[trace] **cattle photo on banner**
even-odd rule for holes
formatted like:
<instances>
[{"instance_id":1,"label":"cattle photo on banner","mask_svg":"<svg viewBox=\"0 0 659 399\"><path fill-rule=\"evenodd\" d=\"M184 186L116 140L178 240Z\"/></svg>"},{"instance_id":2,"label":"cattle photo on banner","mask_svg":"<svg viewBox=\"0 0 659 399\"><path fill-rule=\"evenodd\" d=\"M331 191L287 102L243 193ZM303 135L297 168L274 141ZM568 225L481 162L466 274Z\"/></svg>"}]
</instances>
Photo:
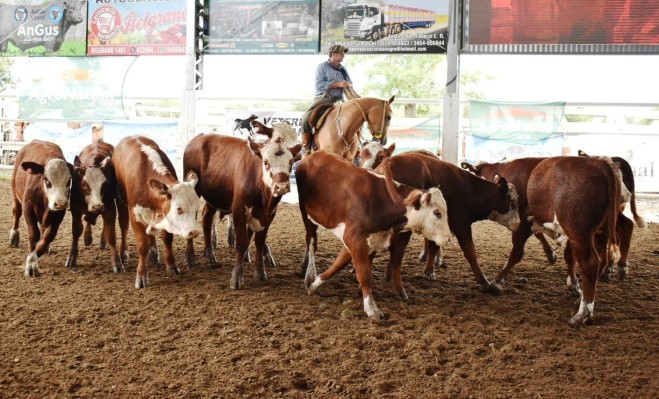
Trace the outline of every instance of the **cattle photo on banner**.
<instances>
[{"instance_id":1,"label":"cattle photo on banner","mask_svg":"<svg viewBox=\"0 0 659 399\"><path fill-rule=\"evenodd\" d=\"M326 52L333 45L338 44L348 47L351 53L446 53L448 34L448 22L449 0L399 0L346 2L342 0L328 0L322 2L321 19L321 52Z\"/></svg>"},{"instance_id":2,"label":"cattle photo on banner","mask_svg":"<svg viewBox=\"0 0 659 399\"><path fill-rule=\"evenodd\" d=\"M319 0L256 1L210 0L210 9L208 41L204 52L210 54L280 54L289 53L299 54L303 53L317 54L319 45Z\"/></svg>"},{"instance_id":3,"label":"cattle photo on banner","mask_svg":"<svg viewBox=\"0 0 659 399\"><path fill-rule=\"evenodd\" d=\"M36 119L90 121L109 119L127 119L123 108L122 91L124 78L133 60L132 58L110 58L101 63L98 59L87 57L60 57L58 58L37 58L31 59L28 67L21 71L21 79L18 85L19 99L19 119L30 120Z\"/></svg>"},{"instance_id":4,"label":"cattle photo on banner","mask_svg":"<svg viewBox=\"0 0 659 399\"><path fill-rule=\"evenodd\" d=\"M152 0L143 0L139 1L95 1L89 3L87 54L95 56L112 55L185 55L186 33L187 4L186 0L174 0L164 1Z\"/></svg>"},{"instance_id":5,"label":"cattle photo on banner","mask_svg":"<svg viewBox=\"0 0 659 399\"><path fill-rule=\"evenodd\" d=\"M464 151L464 159L470 163L476 163L480 161L495 162L504 159L513 159L527 157L562 156L564 135L558 131L564 114L565 102L541 103L490 102L471 100L471 123L470 134L465 134Z\"/></svg>"},{"instance_id":6,"label":"cattle photo on banner","mask_svg":"<svg viewBox=\"0 0 659 399\"><path fill-rule=\"evenodd\" d=\"M38 5L33 2L21 0L3 0L0 4L0 56L42 56L46 55L59 56L85 56L87 2L83 0L58 0L48 1Z\"/></svg>"}]
</instances>

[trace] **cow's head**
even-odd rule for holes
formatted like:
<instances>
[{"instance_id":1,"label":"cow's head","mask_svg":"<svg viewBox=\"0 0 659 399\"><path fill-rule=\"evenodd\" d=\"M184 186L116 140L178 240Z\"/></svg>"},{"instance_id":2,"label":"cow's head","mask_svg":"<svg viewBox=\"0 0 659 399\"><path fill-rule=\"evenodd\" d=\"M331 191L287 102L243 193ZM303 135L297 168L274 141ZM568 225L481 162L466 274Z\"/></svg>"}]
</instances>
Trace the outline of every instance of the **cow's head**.
<instances>
[{"instance_id":1,"label":"cow's head","mask_svg":"<svg viewBox=\"0 0 659 399\"><path fill-rule=\"evenodd\" d=\"M70 23L71 25L75 25L83 21L83 1L77 0L64 0L65 17L66 21Z\"/></svg>"},{"instance_id":2,"label":"cow's head","mask_svg":"<svg viewBox=\"0 0 659 399\"><path fill-rule=\"evenodd\" d=\"M271 193L274 197L282 196L290 191L290 177L292 166L303 145L299 144L292 147L286 146L283 140L278 138L265 143L260 144L248 139L249 145L251 149L262 161L262 169L263 183L270 189Z\"/></svg>"},{"instance_id":3,"label":"cow's head","mask_svg":"<svg viewBox=\"0 0 659 399\"><path fill-rule=\"evenodd\" d=\"M360 154L359 166L368 170L374 170L386 158L391 157L395 149L395 142L386 148L380 143L376 141L369 142L361 149Z\"/></svg>"},{"instance_id":4,"label":"cow's head","mask_svg":"<svg viewBox=\"0 0 659 399\"><path fill-rule=\"evenodd\" d=\"M63 211L68 208L72 182L72 165L61 159L51 159L44 165L28 161L22 163L21 165L24 170L34 175L41 175L45 194L46 194L48 209L52 211Z\"/></svg>"},{"instance_id":5,"label":"cow's head","mask_svg":"<svg viewBox=\"0 0 659 399\"><path fill-rule=\"evenodd\" d=\"M520 219L518 211L518 195L515 186L512 184L507 182L505 178L495 175L494 178L494 182L497 186L498 195L493 200L493 210L488 218L502 225L512 231L516 231L520 223Z\"/></svg>"},{"instance_id":6,"label":"cow's head","mask_svg":"<svg viewBox=\"0 0 659 399\"><path fill-rule=\"evenodd\" d=\"M108 174L111 167L110 161L110 157L106 157L100 164L87 167L83 166L79 157L76 156L74 162L74 170L80 185L80 189L89 213L102 213L105 209L104 198L111 182L108 181Z\"/></svg>"},{"instance_id":7,"label":"cow's head","mask_svg":"<svg viewBox=\"0 0 659 399\"><path fill-rule=\"evenodd\" d=\"M413 191L404 201L407 208L406 212L406 216L408 220L408 226L413 232L417 233L441 246L447 244L450 239L451 235L450 229L448 223L447 204L439 188L432 188L426 191L418 190Z\"/></svg>"},{"instance_id":8,"label":"cow's head","mask_svg":"<svg viewBox=\"0 0 659 399\"><path fill-rule=\"evenodd\" d=\"M156 193L161 199L160 205L156 211L153 219L147 228L147 234L154 235L160 230L164 230L172 234L179 235L186 239L197 237L201 231L201 227L196 218L200 205L200 201L194 189L198 181L197 175L191 171L187 175L185 182L168 185L156 179L149 180L150 189Z\"/></svg>"}]
</instances>

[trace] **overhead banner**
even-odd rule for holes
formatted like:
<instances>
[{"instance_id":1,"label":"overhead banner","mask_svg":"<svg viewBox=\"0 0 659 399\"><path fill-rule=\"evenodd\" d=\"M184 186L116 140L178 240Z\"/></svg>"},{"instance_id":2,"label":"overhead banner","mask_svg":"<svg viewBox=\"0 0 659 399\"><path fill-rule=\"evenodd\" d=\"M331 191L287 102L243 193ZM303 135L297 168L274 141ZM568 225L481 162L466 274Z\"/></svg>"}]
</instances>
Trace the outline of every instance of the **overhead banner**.
<instances>
[{"instance_id":1,"label":"overhead banner","mask_svg":"<svg viewBox=\"0 0 659 399\"><path fill-rule=\"evenodd\" d=\"M659 2L654 0L573 0L567 1L557 0L469 0L469 17L468 38L469 44L642 44L659 45Z\"/></svg>"},{"instance_id":2,"label":"overhead banner","mask_svg":"<svg viewBox=\"0 0 659 399\"><path fill-rule=\"evenodd\" d=\"M186 32L187 0L93 0L89 2L87 54L92 56L123 55L133 56L140 55L184 55L186 51Z\"/></svg>"},{"instance_id":3,"label":"overhead banner","mask_svg":"<svg viewBox=\"0 0 659 399\"><path fill-rule=\"evenodd\" d=\"M204 52L210 54L281 54L302 53L317 54L319 46L319 0L250 1L234 0L209 0L209 24L208 39Z\"/></svg>"},{"instance_id":4,"label":"overhead banner","mask_svg":"<svg viewBox=\"0 0 659 399\"><path fill-rule=\"evenodd\" d=\"M133 58L110 58L101 63L96 59L88 57L73 58L61 57L60 58L38 59L31 60L31 65L23 71L18 87L19 95L19 119L31 120L36 119L80 121L91 121L107 119L125 119L122 100L122 81Z\"/></svg>"},{"instance_id":5,"label":"overhead banner","mask_svg":"<svg viewBox=\"0 0 659 399\"><path fill-rule=\"evenodd\" d=\"M85 56L85 43L86 27L87 2L78 0L57 0L45 2L41 5L35 5L34 1L14 0L4 0L0 6L0 56Z\"/></svg>"},{"instance_id":6,"label":"overhead banner","mask_svg":"<svg viewBox=\"0 0 659 399\"><path fill-rule=\"evenodd\" d=\"M383 3L378 1L349 3L342 0L323 0L322 5L321 34L322 52L326 52L332 45L339 44L348 47L351 53L446 53L448 34L448 22L449 0L393 0Z\"/></svg>"},{"instance_id":7,"label":"overhead banner","mask_svg":"<svg viewBox=\"0 0 659 399\"><path fill-rule=\"evenodd\" d=\"M489 102L470 100L471 110L471 126L470 130L471 134L477 137L495 140L502 140L522 144L534 144L555 134L563 118L565 102L536 103Z\"/></svg>"}]
</instances>

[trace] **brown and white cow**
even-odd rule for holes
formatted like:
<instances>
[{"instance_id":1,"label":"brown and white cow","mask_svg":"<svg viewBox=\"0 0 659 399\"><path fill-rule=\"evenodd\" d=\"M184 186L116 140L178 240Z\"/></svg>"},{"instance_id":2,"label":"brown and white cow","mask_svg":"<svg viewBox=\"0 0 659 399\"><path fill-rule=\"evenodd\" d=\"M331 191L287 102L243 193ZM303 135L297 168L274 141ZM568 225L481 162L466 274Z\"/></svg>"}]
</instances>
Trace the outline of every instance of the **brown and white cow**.
<instances>
[{"instance_id":1,"label":"brown and white cow","mask_svg":"<svg viewBox=\"0 0 659 399\"><path fill-rule=\"evenodd\" d=\"M75 157L74 166L74 181L71 199L72 229L72 243L66 262L66 267L75 267L77 263L79 238L83 233L83 218L86 223L84 230L85 236L84 241L86 246L91 244L91 225L95 224L99 214L103 220L102 242L109 244L111 264L114 272L124 272L124 266L116 247L116 240L115 223L117 212L115 203L116 189L116 182L114 170L111 159L114 148L111 144L98 141L83 148L79 155Z\"/></svg>"},{"instance_id":2,"label":"brown and white cow","mask_svg":"<svg viewBox=\"0 0 659 399\"><path fill-rule=\"evenodd\" d=\"M10 234L10 245L18 248L20 239L19 226L21 215L24 217L27 231L29 251L26 261L25 270L25 276L36 276L40 273L37 259L49 250L49 246L55 237L68 208L73 178L73 166L66 162L61 148L53 143L38 140L34 140L22 147L16 155L11 184L14 202L13 207L14 222Z\"/></svg>"},{"instance_id":3,"label":"brown and white cow","mask_svg":"<svg viewBox=\"0 0 659 399\"><path fill-rule=\"evenodd\" d=\"M495 221L514 232L521 222L517 212L518 200L517 189L504 178L499 179L496 183L489 182L439 158L428 151L410 151L389 158L394 180L418 188L440 187L448 205L449 225L452 232L456 237L478 283L484 289L493 293L500 293L501 287L494 282L489 282L478 264L471 226L474 222L488 219ZM441 248L431 242L427 242L428 253L424 275L428 278L434 278L435 261ZM374 172L382 173L382 164Z\"/></svg>"},{"instance_id":4,"label":"brown and white cow","mask_svg":"<svg viewBox=\"0 0 659 399\"><path fill-rule=\"evenodd\" d=\"M621 185L610 161L584 157L552 157L542 161L532 170L527 187L528 206L525 217L532 222L532 231L541 231L558 241L568 240L570 245L566 247L564 254L568 265L568 284L575 283L569 279L574 277L574 272L570 269L574 263L572 259L578 263L583 286L580 308L570 321L571 325L576 326L591 319L594 311L595 290L599 275L606 269L610 251L614 257L619 256L616 234L616 225L620 204Z\"/></svg>"},{"instance_id":5,"label":"brown and white cow","mask_svg":"<svg viewBox=\"0 0 659 399\"><path fill-rule=\"evenodd\" d=\"M174 168L170 160L153 140L142 136L135 136L122 139L117 145L113 153L112 162L114 166L117 182L118 201L117 206L125 209L119 213L120 219L128 217L137 242L138 258L135 288L145 288L149 283L147 257L153 259L155 253L157 259L157 249L155 245L155 235L159 233L165 246L165 264L168 275L180 274L172 250L174 234L189 240L199 235L201 228L195 217L201 204L194 190L198 180L197 175L192 172L187 174L185 182L179 182ZM122 231L121 253L126 252L126 234L127 222L120 220Z\"/></svg>"},{"instance_id":6,"label":"brown and white cow","mask_svg":"<svg viewBox=\"0 0 659 399\"><path fill-rule=\"evenodd\" d=\"M401 277L401 261L413 231L440 245L445 245L449 240L451 235L448 225L446 203L441 191L437 187L422 191L393 181L389 169L384 168L384 177L360 168L335 154L319 151L306 156L296 168L296 178L300 208L306 232L306 252L300 269L306 270L305 284L310 295L317 292L324 283L352 260L355 267L356 276L362 290L364 309L369 318L377 320L383 316L372 297L372 260L377 250L389 249L394 289L401 300L407 300ZM313 254L317 248L317 229L319 225L329 230L339 238L344 244L333 264L323 274L317 275Z\"/></svg>"},{"instance_id":7,"label":"brown and white cow","mask_svg":"<svg viewBox=\"0 0 659 399\"><path fill-rule=\"evenodd\" d=\"M389 147L385 147L379 141L370 141L361 147L358 155L360 167L369 170L373 170L382 163L385 158L392 156L395 149L395 143L392 143Z\"/></svg>"},{"instance_id":8,"label":"brown and white cow","mask_svg":"<svg viewBox=\"0 0 659 399\"><path fill-rule=\"evenodd\" d=\"M270 128L255 120L251 121L251 125L255 133L264 135L271 139L281 138L287 146L292 147L298 142L296 130L287 122L276 122Z\"/></svg>"},{"instance_id":9,"label":"brown and white cow","mask_svg":"<svg viewBox=\"0 0 659 399\"><path fill-rule=\"evenodd\" d=\"M204 236L204 255L212 264L216 263L211 242L211 231L216 210L222 215L231 213L235 229L236 263L233 268L230 284L231 289L240 289L244 283L243 262L253 233L255 236L256 257L255 264L255 280L264 282L267 278L263 265L263 254L267 233L276 213L276 208L283 195L290 191L290 177L292 165L301 148L300 144L289 148L281 139L270 140L261 144L232 137L213 134L204 134L194 137L186 147L183 160L185 174L193 172L200 177L195 190L208 204L202 217ZM191 266L194 257L194 249L189 239L185 257Z\"/></svg>"}]
</instances>

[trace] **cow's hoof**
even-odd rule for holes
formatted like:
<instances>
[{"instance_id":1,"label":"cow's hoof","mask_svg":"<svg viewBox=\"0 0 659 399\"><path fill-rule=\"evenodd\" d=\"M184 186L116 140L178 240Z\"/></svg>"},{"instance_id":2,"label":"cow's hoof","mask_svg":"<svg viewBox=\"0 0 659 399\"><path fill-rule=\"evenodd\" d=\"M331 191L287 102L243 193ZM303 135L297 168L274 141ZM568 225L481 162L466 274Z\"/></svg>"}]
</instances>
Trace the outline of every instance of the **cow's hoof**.
<instances>
[{"instance_id":1,"label":"cow's hoof","mask_svg":"<svg viewBox=\"0 0 659 399\"><path fill-rule=\"evenodd\" d=\"M503 287L495 281L491 281L485 288L485 292L486 292L493 295L501 295L503 292Z\"/></svg>"},{"instance_id":2,"label":"cow's hoof","mask_svg":"<svg viewBox=\"0 0 659 399\"><path fill-rule=\"evenodd\" d=\"M405 290L403 288L403 290L397 293L397 297L400 301L405 302L407 302L409 299L409 297Z\"/></svg>"},{"instance_id":3,"label":"cow's hoof","mask_svg":"<svg viewBox=\"0 0 659 399\"><path fill-rule=\"evenodd\" d=\"M423 274L424 279L432 281L436 280L436 274L435 272L427 273L429 272L424 272L424 276Z\"/></svg>"},{"instance_id":4,"label":"cow's hoof","mask_svg":"<svg viewBox=\"0 0 659 399\"><path fill-rule=\"evenodd\" d=\"M265 272L261 273L256 272L254 276L255 281L263 283L267 281L268 278L266 273Z\"/></svg>"},{"instance_id":5,"label":"cow's hoof","mask_svg":"<svg viewBox=\"0 0 659 399\"><path fill-rule=\"evenodd\" d=\"M600 276L599 280L602 282L606 282L606 283L610 282L612 273L608 270L607 270Z\"/></svg>"},{"instance_id":6,"label":"cow's hoof","mask_svg":"<svg viewBox=\"0 0 659 399\"><path fill-rule=\"evenodd\" d=\"M204 249L203 257L213 266L217 266L218 264L212 247L208 247Z\"/></svg>"},{"instance_id":7,"label":"cow's hoof","mask_svg":"<svg viewBox=\"0 0 659 399\"><path fill-rule=\"evenodd\" d=\"M439 268L443 266L443 258L439 256L438 255L435 259L434 266L435 268Z\"/></svg>"},{"instance_id":8,"label":"cow's hoof","mask_svg":"<svg viewBox=\"0 0 659 399\"><path fill-rule=\"evenodd\" d=\"M135 288L139 289L144 288L146 288L149 284L149 280L148 275L140 279L139 277L138 277L135 282Z\"/></svg>"},{"instance_id":9,"label":"cow's hoof","mask_svg":"<svg viewBox=\"0 0 659 399\"><path fill-rule=\"evenodd\" d=\"M77 266L77 256L68 255L66 260L65 263L65 267L68 268L76 268Z\"/></svg>"},{"instance_id":10,"label":"cow's hoof","mask_svg":"<svg viewBox=\"0 0 659 399\"><path fill-rule=\"evenodd\" d=\"M368 314L368 318L373 321L379 321L384 318L384 313L382 312L377 308L370 314Z\"/></svg>"},{"instance_id":11,"label":"cow's hoof","mask_svg":"<svg viewBox=\"0 0 659 399\"><path fill-rule=\"evenodd\" d=\"M427 261L427 257L428 255L426 251L424 250L419 254L418 259L419 262L422 263Z\"/></svg>"},{"instance_id":12,"label":"cow's hoof","mask_svg":"<svg viewBox=\"0 0 659 399\"><path fill-rule=\"evenodd\" d=\"M188 268L192 268L196 266L194 252L186 252L185 258L186 260L186 265Z\"/></svg>"},{"instance_id":13,"label":"cow's hoof","mask_svg":"<svg viewBox=\"0 0 659 399\"><path fill-rule=\"evenodd\" d=\"M107 242L106 244L105 240L101 239L99 242L98 248L102 250L103 250L107 248Z\"/></svg>"},{"instance_id":14,"label":"cow's hoof","mask_svg":"<svg viewBox=\"0 0 659 399\"><path fill-rule=\"evenodd\" d=\"M583 326L586 326L594 324L594 320L591 316L585 317L582 316L577 314L571 318L568 324L573 328L579 328Z\"/></svg>"},{"instance_id":15,"label":"cow's hoof","mask_svg":"<svg viewBox=\"0 0 659 399\"><path fill-rule=\"evenodd\" d=\"M230 282L230 288L236 290L241 289L244 284L244 279L243 270L241 266L234 266L231 277Z\"/></svg>"},{"instance_id":16,"label":"cow's hoof","mask_svg":"<svg viewBox=\"0 0 659 399\"><path fill-rule=\"evenodd\" d=\"M180 268L179 270L178 266L173 266L167 270L166 274L171 277L178 275L182 274L181 273Z\"/></svg>"},{"instance_id":17,"label":"cow's hoof","mask_svg":"<svg viewBox=\"0 0 659 399\"><path fill-rule=\"evenodd\" d=\"M557 256L555 251L551 251L546 253L546 257L549 263L550 264L554 265L557 261Z\"/></svg>"},{"instance_id":18,"label":"cow's hoof","mask_svg":"<svg viewBox=\"0 0 659 399\"><path fill-rule=\"evenodd\" d=\"M85 234L83 240L84 245L86 246L90 246L93 242L93 238L91 234L89 235Z\"/></svg>"},{"instance_id":19,"label":"cow's hoof","mask_svg":"<svg viewBox=\"0 0 659 399\"><path fill-rule=\"evenodd\" d=\"M127 267L129 263L129 255L128 251L125 251L123 255L121 257L121 262Z\"/></svg>"},{"instance_id":20,"label":"cow's hoof","mask_svg":"<svg viewBox=\"0 0 659 399\"><path fill-rule=\"evenodd\" d=\"M9 243L10 241L10 247L14 248L18 248L19 246L20 238L20 234L18 230L12 230L11 229Z\"/></svg>"},{"instance_id":21,"label":"cow's hoof","mask_svg":"<svg viewBox=\"0 0 659 399\"><path fill-rule=\"evenodd\" d=\"M124 266L119 261L113 268L113 272L116 273L121 273L125 272Z\"/></svg>"},{"instance_id":22,"label":"cow's hoof","mask_svg":"<svg viewBox=\"0 0 659 399\"><path fill-rule=\"evenodd\" d=\"M148 259L149 263L153 265L157 265L159 262L159 256L157 248L153 247L152 246L149 250Z\"/></svg>"},{"instance_id":23,"label":"cow's hoof","mask_svg":"<svg viewBox=\"0 0 659 399\"><path fill-rule=\"evenodd\" d=\"M276 267L276 263L272 256L270 255L265 255L267 256L263 256L263 262L265 267L270 268L274 268Z\"/></svg>"}]
</instances>

